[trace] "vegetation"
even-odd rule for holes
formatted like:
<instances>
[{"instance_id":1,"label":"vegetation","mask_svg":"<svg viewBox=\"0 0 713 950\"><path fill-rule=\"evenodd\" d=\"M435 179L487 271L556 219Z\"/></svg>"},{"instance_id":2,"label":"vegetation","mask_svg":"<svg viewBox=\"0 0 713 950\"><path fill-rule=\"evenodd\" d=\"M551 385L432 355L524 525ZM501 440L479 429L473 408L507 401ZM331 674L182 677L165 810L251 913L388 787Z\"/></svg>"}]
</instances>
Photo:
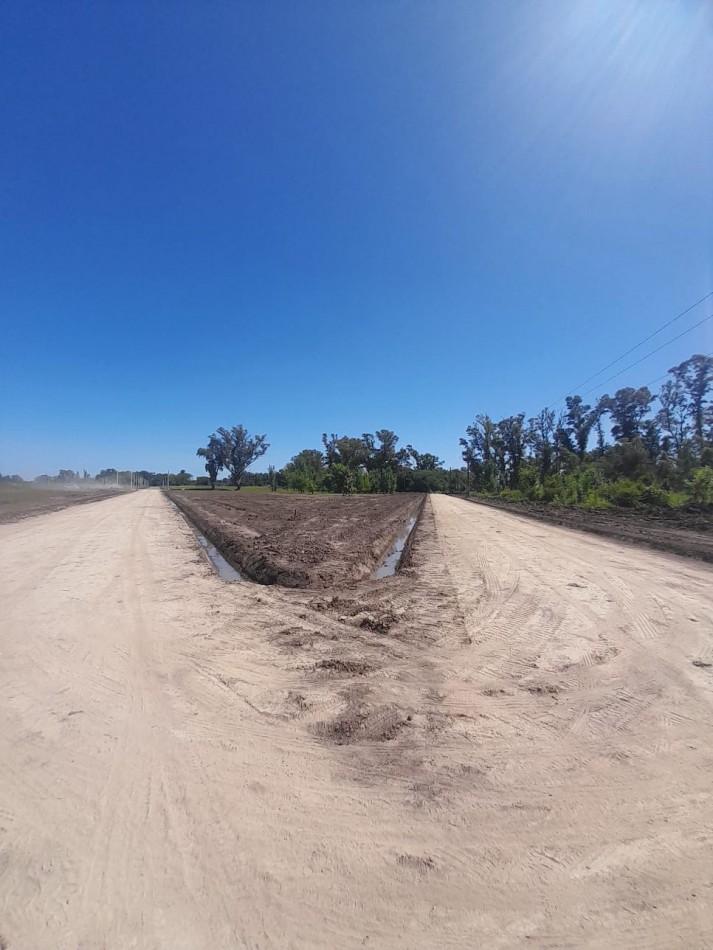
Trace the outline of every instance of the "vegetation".
<instances>
[{"instance_id":1,"label":"vegetation","mask_svg":"<svg viewBox=\"0 0 713 950\"><path fill-rule=\"evenodd\" d=\"M669 377L656 396L646 387L619 389L613 396L605 395L593 405L585 404L581 396L569 395L559 416L547 407L526 422L524 413L498 421L479 414L460 441L471 488L478 492L511 500L544 502L591 507L679 506L690 499L704 506L713 502L713 357L696 355L669 370ZM596 433L596 445L591 448L592 434ZM606 442L607 427L613 442Z\"/></svg>"},{"instance_id":2,"label":"vegetation","mask_svg":"<svg viewBox=\"0 0 713 950\"><path fill-rule=\"evenodd\" d=\"M228 429L221 427L209 437L208 446L197 449L197 455L206 459L205 468L208 473L211 488L214 488L218 473L224 469L228 472L231 485L236 489L240 489L245 471L255 460L265 454L269 447L264 434L250 437L244 426L238 425Z\"/></svg>"},{"instance_id":3,"label":"vegetation","mask_svg":"<svg viewBox=\"0 0 713 950\"><path fill-rule=\"evenodd\" d=\"M561 412L546 408L528 419L524 411L497 421L486 414L478 414L460 441L464 466L449 470L434 453L418 451L411 443L401 448L398 434L386 428L356 436L323 433L321 448L303 448L280 471L271 465L266 473L247 471L269 448L265 435L250 436L243 425L217 429L196 453L204 462L206 475L195 478L183 469L178 473L132 472L103 469L93 480L108 486L165 486L205 488L226 487L316 493L473 492L512 501L549 503L590 508L678 507L690 503L701 506L713 506L713 357L697 354L673 368L656 395L646 387L624 387L589 404L579 395L567 395ZM40 475L35 482L82 485L91 475L62 469L56 476ZM0 477L3 482L23 482L19 475Z\"/></svg>"}]
</instances>

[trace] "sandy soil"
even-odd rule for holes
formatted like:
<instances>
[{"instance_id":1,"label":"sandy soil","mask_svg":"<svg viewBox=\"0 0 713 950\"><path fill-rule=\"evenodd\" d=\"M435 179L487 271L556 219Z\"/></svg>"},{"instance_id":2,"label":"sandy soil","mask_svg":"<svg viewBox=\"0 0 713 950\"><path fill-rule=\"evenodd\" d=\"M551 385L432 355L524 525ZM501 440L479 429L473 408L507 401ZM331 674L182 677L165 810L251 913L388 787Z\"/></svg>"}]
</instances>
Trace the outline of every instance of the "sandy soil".
<instances>
[{"instance_id":1,"label":"sandy soil","mask_svg":"<svg viewBox=\"0 0 713 950\"><path fill-rule=\"evenodd\" d=\"M143 492L0 527L2 662L0 666L0 931L9 950L400 947L699 947L710 946L713 818L711 799L713 699L713 572L709 566L585 536L441 496L428 500L408 569L396 578L343 593L223 584L213 573L185 522L158 491Z\"/></svg>"},{"instance_id":2,"label":"sandy soil","mask_svg":"<svg viewBox=\"0 0 713 950\"><path fill-rule=\"evenodd\" d=\"M289 493L174 490L169 496L196 526L241 573L260 583L297 587L325 588L338 584L349 584L369 577L410 517L420 510L424 496L417 494L383 495L302 495Z\"/></svg>"},{"instance_id":3,"label":"sandy soil","mask_svg":"<svg viewBox=\"0 0 713 950\"><path fill-rule=\"evenodd\" d=\"M681 555L713 562L713 509L689 504L687 508L671 509L654 507L629 509L622 508L597 510L535 502L510 502L503 499L485 499L473 497L468 500L474 503L512 512L526 517L636 544L643 545Z\"/></svg>"}]
</instances>

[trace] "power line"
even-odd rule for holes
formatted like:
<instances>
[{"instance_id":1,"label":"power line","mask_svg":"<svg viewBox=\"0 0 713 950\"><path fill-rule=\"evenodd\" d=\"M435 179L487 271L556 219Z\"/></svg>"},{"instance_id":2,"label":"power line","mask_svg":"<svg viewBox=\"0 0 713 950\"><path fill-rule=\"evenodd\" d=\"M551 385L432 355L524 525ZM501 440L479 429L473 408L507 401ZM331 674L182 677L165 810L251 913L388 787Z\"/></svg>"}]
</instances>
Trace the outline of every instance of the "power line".
<instances>
[{"instance_id":1,"label":"power line","mask_svg":"<svg viewBox=\"0 0 713 950\"><path fill-rule=\"evenodd\" d=\"M694 303L661 326L635 345L629 349L598 371L584 380L564 395L555 401L551 406L555 406L560 402L564 400L567 396L575 394L580 388L600 375L640 347L652 339L665 329L693 310L703 302L713 296L713 290ZM670 343L674 341L680 337L676 337L668 342ZM659 351L655 349L651 355ZM604 385L610 380L606 380L602 385ZM632 366L638 365L633 363ZM669 345L665 343L663 346ZM694 327L689 329L696 329ZM617 377L611 377L612 379Z\"/></svg>"},{"instance_id":2,"label":"power line","mask_svg":"<svg viewBox=\"0 0 713 950\"><path fill-rule=\"evenodd\" d=\"M669 374L666 373L646 383L643 387L649 387L662 380L667 378ZM713 353L704 355L705 359L713 358Z\"/></svg>"},{"instance_id":3,"label":"power line","mask_svg":"<svg viewBox=\"0 0 713 950\"><path fill-rule=\"evenodd\" d=\"M620 371L586 391L581 396L585 396L606 385L606 384L622 375L630 369L654 355L664 348L687 334L713 318L713 312L696 324L688 328L673 338L662 344L654 350L630 364Z\"/></svg>"}]
</instances>

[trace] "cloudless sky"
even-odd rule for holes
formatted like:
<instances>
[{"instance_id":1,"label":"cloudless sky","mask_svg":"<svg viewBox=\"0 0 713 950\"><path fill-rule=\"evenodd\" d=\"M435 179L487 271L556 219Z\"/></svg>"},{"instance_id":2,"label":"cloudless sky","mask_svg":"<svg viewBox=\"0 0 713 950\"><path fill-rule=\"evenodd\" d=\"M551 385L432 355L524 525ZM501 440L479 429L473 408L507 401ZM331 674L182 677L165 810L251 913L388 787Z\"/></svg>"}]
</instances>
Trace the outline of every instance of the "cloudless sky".
<instances>
[{"instance_id":1,"label":"cloudless sky","mask_svg":"<svg viewBox=\"0 0 713 950\"><path fill-rule=\"evenodd\" d=\"M459 464L458 439L477 412L535 414L713 288L713 9L707 0L321 0L40 2L3 0L0 17L0 471L30 476L67 467L202 471L194 452L217 426L240 423L267 436L273 448L257 467L282 464L303 447L318 447L322 431L355 435L387 426L420 449ZM595 393L648 383L694 352L713 353L713 319ZM711 297L600 380L712 313Z\"/></svg>"}]
</instances>

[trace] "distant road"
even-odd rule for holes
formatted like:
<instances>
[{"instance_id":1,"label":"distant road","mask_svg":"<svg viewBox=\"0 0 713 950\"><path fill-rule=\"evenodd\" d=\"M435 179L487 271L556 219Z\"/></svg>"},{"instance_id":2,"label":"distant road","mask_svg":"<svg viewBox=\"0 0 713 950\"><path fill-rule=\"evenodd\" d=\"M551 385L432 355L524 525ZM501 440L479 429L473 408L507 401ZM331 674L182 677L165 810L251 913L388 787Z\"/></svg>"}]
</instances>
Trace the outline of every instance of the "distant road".
<instances>
[{"instance_id":1,"label":"distant road","mask_svg":"<svg viewBox=\"0 0 713 950\"><path fill-rule=\"evenodd\" d=\"M226 948L704 946L711 929L713 667L713 571L711 567L584 536L442 496L432 497L415 546L413 574L382 588L403 620L391 639L308 608L308 594L218 581L182 519L160 492L144 491L0 527L0 932L9 950L196 950ZM340 747L316 739L310 724L339 713L346 689L370 702L408 707L408 722L393 741ZM361 651L375 672L349 681L313 672L315 649ZM290 654L278 639L308 632Z\"/></svg>"}]
</instances>

